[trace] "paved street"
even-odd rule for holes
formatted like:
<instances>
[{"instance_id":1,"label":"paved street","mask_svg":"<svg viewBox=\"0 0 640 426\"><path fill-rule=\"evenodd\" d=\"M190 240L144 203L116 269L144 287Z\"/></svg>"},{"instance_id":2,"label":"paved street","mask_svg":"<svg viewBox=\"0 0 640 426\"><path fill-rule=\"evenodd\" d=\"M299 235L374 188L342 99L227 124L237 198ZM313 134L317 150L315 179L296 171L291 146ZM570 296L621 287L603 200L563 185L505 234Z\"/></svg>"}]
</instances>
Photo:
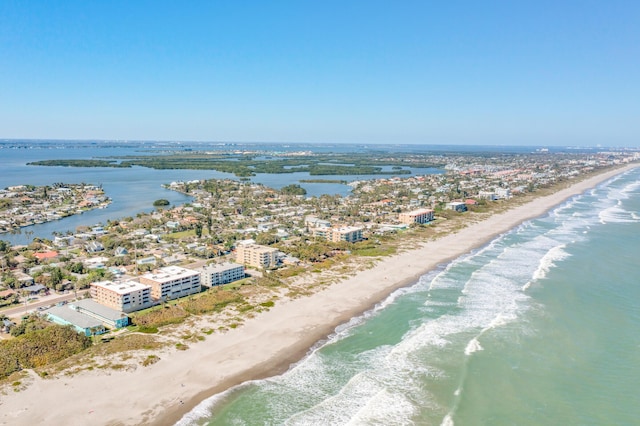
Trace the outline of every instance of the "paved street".
<instances>
[{"instance_id":1,"label":"paved street","mask_svg":"<svg viewBox=\"0 0 640 426\"><path fill-rule=\"evenodd\" d=\"M66 294L52 294L48 296L40 296L35 300L29 301L27 305L21 304L11 308L0 310L0 314L6 315L8 318L17 319L26 314L35 311L39 308L49 306L59 302L72 300L76 297L73 292Z\"/></svg>"}]
</instances>

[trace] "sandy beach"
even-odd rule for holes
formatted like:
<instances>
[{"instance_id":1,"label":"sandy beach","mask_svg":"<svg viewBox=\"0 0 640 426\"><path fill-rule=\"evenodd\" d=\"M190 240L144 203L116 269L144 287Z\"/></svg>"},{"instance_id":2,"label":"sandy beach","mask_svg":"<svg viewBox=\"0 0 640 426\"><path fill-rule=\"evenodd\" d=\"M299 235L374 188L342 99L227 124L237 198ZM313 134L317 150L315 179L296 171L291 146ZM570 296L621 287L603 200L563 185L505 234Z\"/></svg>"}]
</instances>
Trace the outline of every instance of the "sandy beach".
<instances>
[{"instance_id":1,"label":"sandy beach","mask_svg":"<svg viewBox=\"0 0 640 426\"><path fill-rule=\"evenodd\" d=\"M274 307L249 319L241 326L223 333L214 333L185 351L170 349L159 354L160 360L155 364L126 371L116 370L86 371L70 377L65 375L44 379L33 373L27 387L17 392L7 385L0 394L0 425L64 424L69 425L171 425L206 398L248 380L268 377L285 371L293 363L302 359L312 346L332 333L337 326L366 311L385 298L396 289L414 283L422 275L436 267L482 246L497 236L532 218L538 217L565 200L637 165L629 165L624 168L606 172L577 183L552 195L541 197L436 240L423 243L420 247L381 260L372 268L358 273L310 296L289 300L279 300Z\"/></svg>"}]
</instances>

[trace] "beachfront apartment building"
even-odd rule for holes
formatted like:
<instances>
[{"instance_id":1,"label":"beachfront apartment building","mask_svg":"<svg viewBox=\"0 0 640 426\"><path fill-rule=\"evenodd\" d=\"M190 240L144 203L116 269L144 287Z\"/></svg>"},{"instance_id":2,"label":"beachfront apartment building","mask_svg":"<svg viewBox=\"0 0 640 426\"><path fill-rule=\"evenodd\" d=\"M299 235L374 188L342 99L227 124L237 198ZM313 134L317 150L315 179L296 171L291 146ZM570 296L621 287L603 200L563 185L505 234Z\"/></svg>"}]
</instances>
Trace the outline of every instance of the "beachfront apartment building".
<instances>
[{"instance_id":1,"label":"beachfront apartment building","mask_svg":"<svg viewBox=\"0 0 640 426\"><path fill-rule=\"evenodd\" d=\"M170 300L186 296L197 293L201 291L201 277L200 272L189 269L176 266L167 266L146 274L140 277L140 283L149 285L151 288L151 298L157 300Z\"/></svg>"},{"instance_id":2,"label":"beachfront apartment building","mask_svg":"<svg viewBox=\"0 0 640 426\"><path fill-rule=\"evenodd\" d=\"M245 278L245 272L244 265L229 262L220 264L211 265L204 267L201 273L202 283L203 286L208 287L230 283Z\"/></svg>"},{"instance_id":3,"label":"beachfront apartment building","mask_svg":"<svg viewBox=\"0 0 640 426\"><path fill-rule=\"evenodd\" d=\"M452 201L447 204L447 209L452 210L458 212L463 212L467 211L467 206L465 202L457 201Z\"/></svg>"},{"instance_id":4,"label":"beachfront apartment building","mask_svg":"<svg viewBox=\"0 0 640 426\"><path fill-rule=\"evenodd\" d=\"M128 313L147 308L153 305L151 298L151 286L133 281L116 282L110 281L91 282L90 293L93 300L102 305L120 311Z\"/></svg>"},{"instance_id":5,"label":"beachfront apartment building","mask_svg":"<svg viewBox=\"0 0 640 426\"><path fill-rule=\"evenodd\" d=\"M507 199L511 198L511 190L506 188L496 188L495 191L496 196L501 199Z\"/></svg>"},{"instance_id":6,"label":"beachfront apartment building","mask_svg":"<svg viewBox=\"0 0 640 426\"><path fill-rule=\"evenodd\" d=\"M424 224L434 220L435 216L434 214L434 210L430 209L418 209L408 212L400 213L398 218L399 222L406 224L418 223L419 224Z\"/></svg>"},{"instance_id":7,"label":"beachfront apartment building","mask_svg":"<svg viewBox=\"0 0 640 426\"><path fill-rule=\"evenodd\" d=\"M363 229L359 227L349 226L343 226L345 227L332 228L327 235L327 239L333 242L339 242L344 241L354 243L363 240Z\"/></svg>"},{"instance_id":8,"label":"beachfront apartment building","mask_svg":"<svg viewBox=\"0 0 640 426\"><path fill-rule=\"evenodd\" d=\"M241 244L236 247L236 262L242 264L252 266L258 268L266 268L276 266L277 262L277 255L278 251L277 249L265 246L253 244Z\"/></svg>"}]
</instances>

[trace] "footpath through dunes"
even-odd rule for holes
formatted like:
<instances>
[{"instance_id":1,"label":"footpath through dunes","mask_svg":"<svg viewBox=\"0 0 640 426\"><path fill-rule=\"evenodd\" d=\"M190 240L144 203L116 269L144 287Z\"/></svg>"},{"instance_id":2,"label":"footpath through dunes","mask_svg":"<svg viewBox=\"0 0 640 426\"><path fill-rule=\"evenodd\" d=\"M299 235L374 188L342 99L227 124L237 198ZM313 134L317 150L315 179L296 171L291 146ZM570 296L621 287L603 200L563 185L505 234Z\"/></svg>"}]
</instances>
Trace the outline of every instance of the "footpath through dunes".
<instances>
[{"instance_id":1,"label":"footpath through dunes","mask_svg":"<svg viewBox=\"0 0 640 426\"><path fill-rule=\"evenodd\" d=\"M248 380L267 377L284 371L294 362L302 358L313 345L333 332L335 327L364 312L385 298L396 289L414 282L425 272L485 244L493 238L526 220L540 215L573 195L578 194L613 176L636 166L632 166L607 172L577 183L570 187L499 214L411 250L383 259L372 268L330 286L310 296L278 302L272 309L246 321L243 325L224 334L213 334L187 351L169 350L159 353L160 359L157 363L130 371L86 371L72 377L62 376L46 379L32 375L28 386L18 392L5 388L0 398L0 424L27 425L41 423L74 425L95 424L129 425L138 424L173 424L205 398Z\"/></svg>"}]
</instances>

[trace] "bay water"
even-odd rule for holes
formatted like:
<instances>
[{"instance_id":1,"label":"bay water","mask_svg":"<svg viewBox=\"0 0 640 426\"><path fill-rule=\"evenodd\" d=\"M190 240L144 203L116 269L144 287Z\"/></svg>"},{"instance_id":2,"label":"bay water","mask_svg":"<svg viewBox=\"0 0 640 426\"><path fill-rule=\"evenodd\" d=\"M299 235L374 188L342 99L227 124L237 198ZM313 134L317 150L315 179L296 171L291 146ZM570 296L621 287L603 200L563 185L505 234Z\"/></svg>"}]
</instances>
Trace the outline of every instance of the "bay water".
<instances>
[{"instance_id":1,"label":"bay water","mask_svg":"<svg viewBox=\"0 0 640 426\"><path fill-rule=\"evenodd\" d=\"M640 169L636 169L623 174L502 235L485 246L425 275L414 285L397 291L370 311L337 328L334 334L313 348L306 357L280 376L246 383L205 400L177 424L184 425L638 425L640 415ZM216 368L215 361L200 368Z\"/></svg>"},{"instance_id":2,"label":"bay water","mask_svg":"<svg viewBox=\"0 0 640 426\"><path fill-rule=\"evenodd\" d=\"M192 197L161 187L173 181L186 181L208 179L239 179L233 174L213 170L155 169L135 166L131 168L38 166L26 164L41 160L78 159L108 159L116 161L128 156L159 155L186 150L255 150L280 152L293 151L303 148L311 152L359 152L365 148L349 145L342 146L263 144L235 144L231 146L191 143L176 144L157 142L116 143L80 141L0 141L0 189L20 185L51 185L58 182L75 184L84 183L101 185L112 202L107 208L88 211L80 215L70 216L57 221L33 225L10 233L0 234L0 238L14 245L25 245L30 243L34 237L52 239L55 232L75 231L78 227L105 224L109 221L154 211L153 201L166 198L172 205L180 205L193 201ZM371 180L394 175L346 175L312 176L306 171L282 174L259 173L250 178L251 182L262 184L271 188L278 189L293 183L299 183L307 192L307 197L327 195L349 196L352 188L346 184L327 182L300 182L314 178L342 181ZM444 173L443 169L406 167L413 175L438 174ZM393 173L392 166L384 166L383 170Z\"/></svg>"}]
</instances>

